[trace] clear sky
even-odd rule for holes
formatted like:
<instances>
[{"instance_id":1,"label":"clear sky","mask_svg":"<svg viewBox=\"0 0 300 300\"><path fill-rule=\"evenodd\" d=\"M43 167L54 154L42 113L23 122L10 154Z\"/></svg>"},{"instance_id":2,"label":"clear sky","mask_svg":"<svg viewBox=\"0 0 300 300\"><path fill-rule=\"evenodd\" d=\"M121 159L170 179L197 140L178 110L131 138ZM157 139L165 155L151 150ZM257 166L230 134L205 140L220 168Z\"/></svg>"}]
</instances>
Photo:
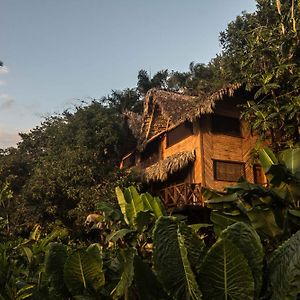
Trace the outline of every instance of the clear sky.
<instances>
[{"instance_id":1,"label":"clear sky","mask_svg":"<svg viewBox=\"0 0 300 300\"><path fill-rule=\"evenodd\" d=\"M108 94L113 89L122 89L136 86L137 74L140 69L145 69L153 74L162 69L187 71L190 61L206 63L220 51L218 38L219 32L226 29L226 25L243 11L253 12L255 8L255 0L103 0L0 0L0 59L6 67L0 69L0 147L14 146L18 138L18 132L26 132L41 123L43 116L62 111L81 99L98 98Z\"/></svg>"}]
</instances>

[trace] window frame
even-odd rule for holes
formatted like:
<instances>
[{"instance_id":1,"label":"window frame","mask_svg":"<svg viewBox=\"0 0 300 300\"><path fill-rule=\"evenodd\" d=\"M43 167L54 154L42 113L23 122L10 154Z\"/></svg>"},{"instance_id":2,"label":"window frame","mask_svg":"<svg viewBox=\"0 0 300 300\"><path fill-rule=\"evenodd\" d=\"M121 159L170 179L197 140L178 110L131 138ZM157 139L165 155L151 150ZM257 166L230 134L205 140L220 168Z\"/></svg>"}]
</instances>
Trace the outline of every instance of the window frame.
<instances>
[{"instance_id":1,"label":"window frame","mask_svg":"<svg viewBox=\"0 0 300 300\"><path fill-rule=\"evenodd\" d=\"M225 160L213 159L213 172L214 180L216 181L233 182L238 182L239 178L244 177L245 179L246 177L246 170L245 166L246 164L245 162L237 161ZM221 163L237 165L240 165L242 168L243 173L238 179L234 180L230 179L219 179L217 176L217 164L218 162Z\"/></svg>"},{"instance_id":2,"label":"window frame","mask_svg":"<svg viewBox=\"0 0 300 300\"><path fill-rule=\"evenodd\" d=\"M220 134L228 136L239 137L243 137L242 130L241 122L240 118L236 117L228 116L220 114L213 114L211 117L211 132L214 134ZM221 119L222 117L226 123L226 119L234 120L238 122L238 131L233 130L232 132L224 130L223 131L221 127L218 128L217 124L216 126L217 118Z\"/></svg>"}]
</instances>

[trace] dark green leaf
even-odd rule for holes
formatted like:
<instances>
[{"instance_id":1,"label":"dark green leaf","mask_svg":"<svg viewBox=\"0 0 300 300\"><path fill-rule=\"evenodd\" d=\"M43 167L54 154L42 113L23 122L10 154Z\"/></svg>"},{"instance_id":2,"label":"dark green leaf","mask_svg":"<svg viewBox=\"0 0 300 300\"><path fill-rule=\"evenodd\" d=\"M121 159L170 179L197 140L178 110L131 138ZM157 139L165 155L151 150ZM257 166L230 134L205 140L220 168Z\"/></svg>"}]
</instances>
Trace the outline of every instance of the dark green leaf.
<instances>
[{"instance_id":1,"label":"dark green leaf","mask_svg":"<svg viewBox=\"0 0 300 300\"><path fill-rule=\"evenodd\" d=\"M203 251L201 248L201 241L197 242L197 238L191 230L184 224L179 222L176 218L170 217L161 217L157 222L154 231L154 267L159 278L168 292L176 299L186 299L190 297L192 299L201 299L201 294L193 273L191 264L200 264ZM195 245L200 244L198 248Z\"/></svg>"},{"instance_id":2,"label":"dark green leaf","mask_svg":"<svg viewBox=\"0 0 300 300\"><path fill-rule=\"evenodd\" d=\"M73 295L77 295L82 294L83 290L92 291L97 291L103 286L105 281L104 277L98 257L95 258L92 254L82 250L78 250L70 256L68 258L64 266L64 279L67 286L70 291Z\"/></svg>"},{"instance_id":3,"label":"dark green leaf","mask_svg":"<svg viewBox=\"0 0 300 300\"><path fill-rule=\"evenodd\" d=\"M300 291L300 231L299 231L290 238L290 239L284 242L273 254L270 260L269 265L269 271L270 281L272 289L272 299L276 300L289 299L296 299Z\"/></svg>"},{"instance_id":4,"label":"dark green leaf","mask_svg":"<svg viewBox=\"0 0 300 300\"><path fill-rule=\"evenodd\" d=\"M263 267L264 251L259 237L255 230L250 226L245 223L239 222L228 227L221 233L220 238L232 242L243 254L247 260L252 272L253 277L255 284L255 293L257 299L261 291L262 283Z\"/></svg>"},{"instance_id":5,"label":"dark green leaf","mask_svg":"<svg viewBox=\"0 0 300 300\"><path fill-rule=\"evenodd\" d=\"M208 252L201 267L201 270L199 278L200 287L203 294L203 299L210 300L212 299L217 300L229 299L236 300L253 300L254 296L254 282L251 270L246 259L242 253L233 243L226 239L219 239Z\"/></svg>"},{"instance_id":6,"label":"dark green leaf","mask_svg":"<svg viewBox=\"0 0 300 300\"><path fill-rule=\"evenodd\" d=\"M125 249L122 253L123 262L122 267L122 272L120 280L117 285L112 291L111 294L113 297L113 299L117 299L121 298L124 294L126 294L132 283L134 275L134 270L133 263L134 257L136 253L135 249L128 248L130 249Z\"/></svg>"},{"instance_id":7,"label":"dark green leaf","mask_svg":"<svg viewBox=\"0 0 300 300\"><path fill-rule=\"evenodd\" d=\"M147 300L162 300L169 299L168 295L167 295L162 286L147 263L142 260L139 256L135 256L134 260L134 264L135 282L137 286L139 294L140 299Z\"/></svg>"}]
</instances>

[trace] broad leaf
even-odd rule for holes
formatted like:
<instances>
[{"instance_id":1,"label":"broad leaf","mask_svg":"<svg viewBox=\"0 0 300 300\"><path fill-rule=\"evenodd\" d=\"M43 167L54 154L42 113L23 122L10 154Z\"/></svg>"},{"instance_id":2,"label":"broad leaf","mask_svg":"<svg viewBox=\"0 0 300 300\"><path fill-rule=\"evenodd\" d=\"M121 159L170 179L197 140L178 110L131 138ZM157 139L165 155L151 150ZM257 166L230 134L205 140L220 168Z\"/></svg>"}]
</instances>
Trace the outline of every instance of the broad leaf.
<instances>
[{"instance_id":1,"label":"broad leaf","mask_svg":"<svg viewBox=\"0 0 300 300\"><path fill-rule=\"evenodd\" d=\"M49 287L49 292L50 296L54 299L58 299L63 298L63 295L68 295L67 289L65 285L63 275L64 265L67 259L67 255L66 246L58 243L51 243L46 253L45 260L45 273Z\"/></svg>"},{"instance_id":2,"label":"broad leaf","mask_svg":"<svg viewBox=\"0 0 300 300\"><path fill-rule=\"evenodd\" d=\"M201 293L192 271L191 262L189 259L193 260L193 264L200 264L200 256L202 252L201 246L197 249L193 246L194 242L197 238L190 228L184 224L179 222L176 218L170 217L161 217L157 222L154 231L154 267L159 278L170 295L176 299L201 299ZM189 244L193 250L189 254ZM201 245L201 240L198 244Z\"/></svg>"},{"instance_id":3,"label":"broad leaf","mask_svg":"<svg viewBox=\"0 0 300 300\"><path fill-rule=\"evenodd\" d=\"M268 148L263 148L265 149L261 149L257 152L259 152L259 160L261 165L265 172L266 173L272 165L277 164L278 164L278 161L273 152Z\"/></svg>"},{"instance_id":4,"label":"broad leaf","mask_svg":"<svg viewBox=\"0 0 300 300\"><path fill-rule=\"evenodd\" d=\"M139 211L135 219L135 225L138 232L141 233L145 231L148 227L149 225L153 223L153 218L154 218L153 214L149 211Z\"/></svg>"},{"instance_id":5,"label":"broad leaf","mask_svg":"<svg viewBox=\"0 0 300 300\"><path fill-rule=\"evenodd\" d=\"M191 299L202 299L202 294L200 291L190 264L188 257L188 251L185 244L185 240L184 235L180 233L180 229L177 230L177 231L179 246L180 253L182 261L183 268L185 273L186 281L187 285L188 293Z\"/></svg>"},{"instance_id":6,"label":"broad leaf","mask_svg":"<svg viewBox=\"0 0 300 300\"><path fill-rule=\"evenodd\" d=\"M98 264L101 269L102 269L103 264L102 257L102 250L99 244L97 243L93 243L95 244L91 244L86 250L87 253L91 255Z\"/></svg>"},{"instance_id":7,"label":"broad leaf","mask_svg":"<svg viewBox=\"0 0 300 300\"><path fill-rule=\"evenodd\" d=\"M114 242L118 242L116 241L123 238L128 234L136 232L135 230L132 230L124 228L119 230L115 232L114 232L107 236L106 241L107 242L111 241Z\"/></svg>"},{"instance_id":8,"label":"broad leaf","mask_svg":"<svg viewBox=\"0 0 300 300\"><path fill-rule=\"evenodd\" d=\"M261 291L262 283L263 265L264 253L260 238L254 229L250 226L243 222L239 222L230 226L225 230L221 233L220 238L232 242L243 254L247 260L252 272L253 277L255 284L255 291L256 297L257 299Z\"/></svg>"},{"instance_id":9,"label":"broad leaf","mask_svg":"<svg viewBox=\"0 0 300 300\"><path fill-rule=\"evenodd\" d=\"M283 151L279 154L279 157L280 161L284 163L286 167L290 170L292 174L295 174L300 172L300 148L296 148L294 149L290 149Z\"/></svg>"},{"instance_id":10,"label":"broad leaf","mask_svg":"<svg viewBox=\"0 0 300 300\"><path fill-rule=\"evenodd\" d=\"M33 254L30 248L25 246L22 246L21 244L21 248L26 257L28 261L28 263L31 263L33 255Z\"/></svg>"},{"instance_id":11,"label":"broad leaf","mask_svg":"<svg viewBox=\"0 0 300 300\"><path fill-rule=\"evenodd\" d=\"M120 280L116 287L112 290L111 294L113 297L113 299L117 299L121 298L124 294L126 294L131 285L133 280L134 274L133 262L136 251L137 250L133 249L129 248L130 249L127 249L122 252L123 262L122 266L123 268Z\"/></svg>"},{"instance_id":12,"label":"broad leaf","mask_svg":"<svg viewBox=\"0 0 300 300\"><path fill-rule=\"evenodd\" d=\"M223 196L219 196L215 198L213 198L209 200L207 200L207 203L210 204L223 203L230 202L234 202L238 200L239 198L239 197L238 193L234 193L232 194L231 194Z\"/></svg>"},{"instance_id":13,"label":"broad leaf","mask_svg":"<svg viewBox=\"0 0 300 300\"><path fill-rule=\"evenodd\" d=\"M122 191L118 186L117 188L116 186L115 191L117 197L118 203L120 207L122 213L124 217L125 222L128 224L129 224L129 221L127 217L126 206L127 205L124 195Z\"/></svg>"},{"instance_id":14,"label":"broad leaf","mask_svg":"<svg viewBox=\"0 0 300 300\"><path fill-rule=\"evenodd\" d=\"M215 211L212 211L211 214L210 218L212 222L214 225L214 229L217 235L219 235L221 232L223 230L229 226L237 222L246 220L246 218L243 219L242 217L238 216L228 215L224 215L223 213Z\"/></svg>"},{"instance_id":15,"label":"broad leaf","mask_svg":"<svg viewBox=\"0 0 300 300\"><path fill-rule=\"evenodd\" d=\"M292 299L296 299L300 291L300 231L299 231L290 238L290 239L284 242L273 254L270 260L269 265L269 270L270 282L272 290L272 300Z\"/></svg>"},{"instance_id":16,"label":"broad leaf","mask_svg":"<svg viewBox=\"0 0 300 300\"><path fill-rule=\"evenodd\" d=\"M143 262L143 261L139 256L135 256L134 261L134 273L135 281L138 291L139 295L139 299L148 300L164 300L169 298L162 286L147 263Z\"/></svg>"},{"instance_id":17,"label":"broad leaf","mask_svg":"<svg viewBox=\"0 0 300 300\"><path fill-rule=\"evenodd\" d=\"M80 250L72 254L67 260L64 267L64 279L67 286L70 291L73 295L77 295L81 294L85 290L92 291L96 291L105 283L104 275L101 268L101 264L99 264L99 257L95 257L91 254L86 251Z\"/></svg>"},{"instance_id":18,"label":"broad leaf","mask_svg":"<svg viewBox=\"0 0 300 300\"><path fill-rule=\"evenodd\" d=\"M296 209L298 210L294 209L292 210L291 208L288 212L292 215L296 217L300 218L300 209Z\"/></svg>"},{"instance_id":19,"label":"broad leaf","mask_svg":"<svg viewBox=\"0 0 300 300\"><path fill-rule=\"evenodd\" d=\"M128 203L131 203L133 210L134 217L135 219L139 211L144 211L144 205L142 200L135 187L131 186L128 189L128 190L130 194L131 199L129 199Z\"/></svg>"},{"instance_id":20,"label":"broad leaf","mask_svg":"<svg viewBox=\"0 0 300 300\"><path fill-rule=\"evenodd\" d=\"M219 239L208 252L201 267L201 270L199 278L200 287L203 294L203 299L210 300L212 299L217 300L229 299L236 300L253 300L254 296L254 282L251 270L246 259L240 250L230 241L226 239Z\"/></svg>"},{"instance_id":21,"label":"broad leaf","mask_svg":"<svg viewBox=\"0 0 300 300\"><path fill-rule=\"evenodd\" d=\"M208 200L219 197L220 195L221 197L221 194L216 192L215 190L214 192L214 190L203 187L201 189L202 196L206 199Z\"/></svg>"},{"instance_id":22,"label":"broad leaf","mask_svg":"<svg viewBox=\"0 0 300 300\"><path fill-rule=\"evenodd\" d=\"M143 193L145 194L141 194L141 198L144 204L144 207L145 209L153 211L154 214L157 219L161 216L166 215L166 213L163 206L162 207L161 200L157 197L153 197L148 193Z\"/></svg>"},{"instance_id":23,"label":"broad leaf","mask_svg":"<svg viewBox=\"0 0 300 300\"><path fill-rule=\"evenodd\" d=\"M277 224L275 218L274 212L272 210L268 209L263 209L258 207L254 207L253 209L246 213L254 229L261 233L273 238L277 236L278 235L282 234L282 230L281 229Z\"/></svg>"}]
</instances>

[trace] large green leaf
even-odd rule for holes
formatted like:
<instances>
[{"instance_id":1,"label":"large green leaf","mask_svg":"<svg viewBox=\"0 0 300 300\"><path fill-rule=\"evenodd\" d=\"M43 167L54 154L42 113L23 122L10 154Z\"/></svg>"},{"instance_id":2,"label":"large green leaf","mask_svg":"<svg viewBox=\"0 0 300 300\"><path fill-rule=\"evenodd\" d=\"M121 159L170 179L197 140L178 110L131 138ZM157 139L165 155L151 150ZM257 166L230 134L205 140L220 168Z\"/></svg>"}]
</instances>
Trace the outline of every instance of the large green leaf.
<instances>
[{"instance_id":1,"label":"large green leaf","mask_svg":"<svg viewBox=\"0 0 300 300\"><path fill-rule=\"evenodd\" d=\"M237 222L246 220L247 219L240 216L226 215L223 214L223 213L216 211L212 211L211 214L210 218L214 226L215 233L218 235L222 232L221 231L228 227L228 226Z\"/></svg>"},{"instance_id":2,"label":"large green leaf","mask_svg":"<svg viewBox=\"0 0 300 300\"><path fill-rule=\"evenodd\" d=\"M130 190L127 188L122 192L124 193L125 203L125 220L129 226L133 226L135 215L135 210L132 204L132 199Z\"/></svg>"},{"instance_id":3,"label":"large green leaf","mask_svg":"<svg viewBox=\"0 0 300 300\"><path fill-rule=\"evenodd\" d=\"M201 270L199 278L200 287L203 294L203 299L210 300L222 300L226 299L237 300L253 300L254 296L254 282L251 270L246 259L240 250L230 241L226 239L219 239L208 252L201 267Z\"/></svg>"},{"instance_id":4,"label":"large green leaf","mask_svg":"<svg viewBox=\"0 0 300 300\"><path fill-rule=\"evenodd\" d=\"M89 246L86 250L86 252L92 256L95 261L97 261L98 264L101 269L102 269L103 265L102 254L102 249L98 243L96 243L89 245Z\"/></svg>"},{"instance_id":5,"label":"large green leaf","mask_svg":"<svg viewBox=\"0 0 300 300\"><path fill-rule=\"evenodd\" d=\"M255 207L246 213L254 229L261 233L266 235L269 237L273 238L283 233L281 229L277 224L274 213L271 209L263 209L259 207Z\"/></svg>"},{"instance_id":6,"label":"large green leaf","mask_svg":"<svg viewBox=\"0 0 300 300\"><path fill-rule=\"evenodd\" d=\"M133 262L136 251L135 249L129 248L121 252L123 260L122 267L123 268L120 280L117 285L112 291L111 294L113 297L113 299L118 299L127 294L128 290L130 287L132 283L134 275L134 271Z\"/></svg>"},{"instance_id":7,"label":"large green leaf","mask_svg":"<svg viewBox=\"0 0 300 300\"><path fill-rule=\"evenodd\" d=\"M67 257L67 253L66 246L62 244L56 243L51 243L48 248L45 258L45 273L47 280L49 288L49 293L52 299L59 299L63 298L63 295L68 295L67 289L64 282L63 275L64 264L65 264Z\"/></svg>"},{"instance_id":8,"label":"large green leaf","mask_svg":"<svg viewBox=\"0 0 300 300\"><path fill-rule=\"evenodd\" d=\"M154 231L154 267L159 278L168 292L176 299L201 299L201 293L192 270L191 263L189 260L189 255L193 260L197 259L197 253L189 254L189 245L193 247L193 252L197 251L194 246L190 242L192 238L187 235L194 235L196 240L196 237L190 228L184 224L179 222L176 218L170 217L160 217L156 223ZM203 250L200 247L197 252L201 255ZM192 262L197 264L196 260ZM200 258L198 256L199 262L200 265Z\"/></svg>"},{"instance_id":9,"label":"large green leaf","mask_svg":"<svg viewBox=\"0 0 300 300\"><path fill-rule=\"evenodd\" d=\"M162 286L147 263L143 261L140 257L136 255L134 259L134 276L139 295L139 299L148 300L162 300L169 299L168 295L167 295Z\"/></svg>"},{"instance_id":10,"label":"large green leaf","mask_svg":"<svg viewBox=\"0 0 300 300\"><path fill-rule=\"evenodd\" d=\"M120 207L122 213L124 217L125 222L128 224L129 224L129 221L127 217L126 207L127 203L126 202L125 197L122 191L118 186L117 188L116 186L115 191L117 197L118 203Z\"/></svg>"},{"instance_id":11,"label":"large green leaf","mask_svg":"<svg viewBox=\"0 0 300 300\"><path fill-rule=\"evenodd\" d=\"M124 228L122 229L121 229L117 231L113 232L109 235L107 236L106 241L107 242L111 241L114 242L118 242L116 241L123 238L128 234L133 233L137 231L133 230Z\"/></svg>"},{"instance_id":12,"label":"large green leaf","mask_svg":"<svg viewBox=\"0 0 300 300\"><path fill-rule=\"evenodd\" d=\"M141 197L138 193L135 187L131 186L130 187L125 189L123 193L119 187L116 188L116 193L119 205L124 216L124 219L126 223L132 227L134 227L136 219L138 213L142 211L146 211L146 209L144 209L144 205L143 201Z\"/></svg>"},{"instance_id":13,"label":"large green leaf","mask_svg":"<svg viewBox=\"0 0 300 300\"><path fill-rule=\"evenodd\" d=\"M137 218L136 217L139 211L144 211L144 205L142 200L135 187L131 186L128 189L128 190L130 194L130 199L127 200L130 200L126 202L131 203L133 211L133 218Z\"/></svg>"},{"instance_id":14,"label":"large green leaf","mask_svg":"<svg viewBox=\"0 0 300 300\"><path fill-rule=\"evenodd\" d=\"M285 164L286 167L290 170L292 174L299 174L300 172L300 148L296 148L294 149L288 149L283 151L279 154L279 158L281 162Z\"/></svg>"},{"instance_id":15,"label":"large green leaf","mask_svg":"<svg viewBox=\"0 0 300 300\"><path fill-rule=\"evenodd\" d=\"M99 256L94 256L93 254L83 250L78 250L68 257L64 266L64 279L67 286L70 291L73 295L78 295L82 294L84 290L91 291L98 291L100 287L104 284L105 280L104 275L102 271L101 265L99 262ZM94 248L93 252L96 250Z\"/></svg>"},{"instance_id":16,"label":"large green leaf","mask_svg":"<svg viewBox=\"0 0 300 300\"><path fill-rule=\"evenodd\" d=\"M141 194L141 198L144 204L144 208L152 211L157 219L161 216L166 215L166 213L163 206L162 207L161 200L157 197L153 197L148 193L143 193L145 194Z\"/></svg>"},{"instance_id":17,"label":"large green leaf","mask_svg":"<svg viewBox=\"0 0 300 300\"><path fill-rule=\"evenodd\" d=\"M264 252L263 247L261 243L260 238L256 232L252 227L247 224L242 222L238 222L230 226L225 230L221 233L220 238L232 242L243 254L247 260L249 265L251 269L255 284L255 293L257 299L261 291L262 283L263 266Z\"/></svg>"},{"instance_id":18,"label":"large green leaf","mask_svg":"<svg viewBox=\"0 0 300 300\"><path fill-rule=\"evenodd\" d=\"M210 204L223 203L230 202L234 202L238 200L239 198L239 197L238 193L234 193L232 194L225 195L223 196L219 196L215 198L213 198L209 200L207 200L207 203Z\"/></svg>"},{"instance_id":19,"label":"large green leaf","mask_svg":"<svg viewBox=\"0 0 300 300\"><path fill-rule=\"evenodd\" d=\"M153 215L150 211L139 211L135 219L135 226L138 232L141 233L147 230L148 226L153 223L154 216Z\"/></svg>"},{"instance_id":20,"label":"large green leaf","mask_svg":"<svg viewBox=\"0 0 300 300\"><path fill-rule=\"evenodd\" d=\"M290 238L290 239L284 242L273 254L270 260L269 265L269 270L270 282L272 290L272 300L297 299L297 296L300 292L300 231L299 231Z\"/></svg>"},{"instance_id":21,"label":"large green leaf","mask_svg":"<svg viewBox=\"0 0 300 300\"><path fill-rule=\"evenodd\" d=\"M179 222L179 232L184 238L184 246L187 248L188 252L188 259L190 262L193 270L196 274L199 273L200 266L202 262L207 251L206 248L204 241L199 238L195 232L192 227L188 226L183 222Z\"/></svg>"},{"instance_id":22,"label":"large green leaf","mask_svg":"<svg viewBox=\"0 0 300 300\"><path fill-rule=\"evenodd\" d=\"M180 228L178 228L177 233L178 237L179 247L182 263L186 279L188 295L189 295L191 299L202 299L202 294L200 291L197 283L190 263L188 257L188 251L185 244L185 239L184 235L180 233Z\"/></svg>"},{"instance_id":23,"label":"large green leaf","mask_svg":"<svg viewBox=\"0 0 300 300\"><path fill-rule=\"evenodd\" d=\"M259 160L261 165L265 172L269 172L268 171L272 165L277 164L278 164L278 161L276 157L272 151L268 148L267 147L263 149L259 149L258 154L259 152Z\"/></svg>"}]
</instances>

